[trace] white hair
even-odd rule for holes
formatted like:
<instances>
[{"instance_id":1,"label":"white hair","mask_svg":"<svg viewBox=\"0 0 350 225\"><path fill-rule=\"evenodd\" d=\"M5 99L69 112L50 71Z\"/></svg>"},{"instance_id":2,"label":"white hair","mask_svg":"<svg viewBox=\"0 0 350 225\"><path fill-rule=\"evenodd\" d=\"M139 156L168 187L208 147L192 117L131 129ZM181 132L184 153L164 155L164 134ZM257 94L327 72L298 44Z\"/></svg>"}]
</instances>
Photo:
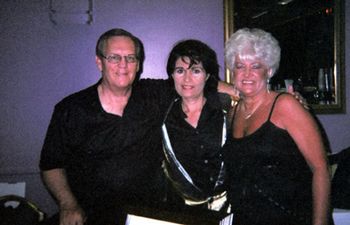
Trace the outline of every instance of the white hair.
<instances>
[{"instance_id":1,"label":"white hair","mask_svg":"<svg viewBox=\"0 0 350 225\"><path fill-rule=\"evenodd\" d=\"M262 61L267 67L271 72L268 74L270 79L274 75L277 70L279 66L280 58L280 48L277 40L269 33L263 30L255 28L251 29L247 28L242 28L233 33L226 43L225 46L225 57L226 63L231 72L234 68L236 55L242 59L258 59Z\"/></svg>"}]
</instances>

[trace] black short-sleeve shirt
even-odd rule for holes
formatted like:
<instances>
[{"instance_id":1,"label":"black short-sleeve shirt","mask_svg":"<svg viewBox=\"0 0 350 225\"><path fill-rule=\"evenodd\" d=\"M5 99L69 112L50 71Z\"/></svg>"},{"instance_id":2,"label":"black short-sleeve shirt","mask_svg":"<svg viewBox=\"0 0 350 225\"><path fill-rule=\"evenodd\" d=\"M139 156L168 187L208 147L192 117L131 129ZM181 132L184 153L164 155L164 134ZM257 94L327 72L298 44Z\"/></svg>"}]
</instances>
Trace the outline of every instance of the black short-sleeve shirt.
<instances>
[{"instance_id":1,"label":"black short-sleeve shirt","mask_svg":"<svg viewBox=\"0 0 350 225\"><path fill-rule=\"evenodd\" d=\"M135 200L139 202L153 200L160 187L156 180L160 173L160 166L162 158L160 126L164 112L174 95L174 91L167 81L146 79L138 82L133 88L132 93L122 117L104 112L98 97L97 87L101 81L90 87L65 98L56 105L49 126L41 154L40 166L41 170L48 170L58 168L64 168L71 188L80 203L85 210L109 201L130 202Z\"/></svg>"}]
</instances>

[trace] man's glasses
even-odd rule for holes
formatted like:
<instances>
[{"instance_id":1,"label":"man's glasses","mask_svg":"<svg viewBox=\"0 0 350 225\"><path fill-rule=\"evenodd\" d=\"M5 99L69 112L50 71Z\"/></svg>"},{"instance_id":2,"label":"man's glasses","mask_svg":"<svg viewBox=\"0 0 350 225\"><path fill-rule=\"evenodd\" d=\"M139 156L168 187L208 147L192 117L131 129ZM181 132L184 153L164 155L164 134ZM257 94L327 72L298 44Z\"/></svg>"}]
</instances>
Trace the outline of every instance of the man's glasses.
<instances>
[{"instance_id":1,"label":"man's glasses","mask_svg":"<svg viewBox=\"0 0 350 225\"><path fill-rule=\"evenodd\" d=\"M115 64L119 64L122 60L123 56L124 57L125 61L128 63L134 63L138 60L137 59L136 55L132 55L132 54L130 55L122 56L117 54L113 54L108 56L103 56L105 55L101 54L101 57L105 58L109 63Z\"/></svg>"}]
</instances>

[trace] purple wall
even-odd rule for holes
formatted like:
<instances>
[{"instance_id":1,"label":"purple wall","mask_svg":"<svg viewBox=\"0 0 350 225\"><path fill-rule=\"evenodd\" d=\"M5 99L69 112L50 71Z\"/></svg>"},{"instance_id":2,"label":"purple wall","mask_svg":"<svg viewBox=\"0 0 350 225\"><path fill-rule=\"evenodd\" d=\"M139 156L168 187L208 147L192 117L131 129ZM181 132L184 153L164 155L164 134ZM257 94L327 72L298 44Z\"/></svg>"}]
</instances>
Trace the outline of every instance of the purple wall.
<instances>
[{"instance_id":1,"label":"purple wall","mask_svg":"<svg viewBox=\"0 0 350 225\"><path fill-rule=\"evenodd\" d=\"M0 93L1 99L0 116L0 182L16 182L23 181L27 182L26 196L38 203L50 213L54 210L53 202L41 183L38 167L38 161L41 148L50 117L55 103L68 94L74 92L90 85L97 81L100 75L95 65L94 50L97 39L103 32L114 27L124 28L139 36L144 43L146 55L143 77L167 78L165 68L167 55L175 42L181 39L194 38L204 41L217 51L220 62L223 62L223 1L203 0L199 1L193 0L148 0L146 5L144 0L117 1L113 0L94 1L93 23L91 25L65 24L53 25L49 19L49 1L45 0L28 1L24 0L13 0L9 1L0 1ZM61 1L67 4L75 4L69 1Z\"/></svg>"},{"instance_id":2,"label":"purple wall","mask_svg":"<svg viewBox=\"0 0 350 225\"><path fill-rule=\"evenodd\" d=\"M118 1L112 0L94 1L94 22L90 25L68 24L53 25L49 19L49 1L45 0L28 1L24 0L13 0L9 1L0 1L0 99L0 182L27 182L26 196L36 202L50 214L55 210L53 202L41 183L38 167L38 159L46 130L55 103L68 94L79 90L97 81L99 74L94 61L94 48L97 39L102 32L114 27L123 27L141 38L144 43L146 54L143 77L166 78L165 66L167 55L175 42L181 39L196 38L208 43L218 53L218 59L224 69L223 56L224 35L223 28L223 1L215 0L148 0L146 5L143 0ZM329 137L333 151L336 152L350 145L350 119L347 113L340 115L323 115L319 117ZM346 30L346 37L350 32L350 20L348 16ZM350 2L346 1L346 14L350 14ZM346 59L346 71L350 71L350 59ZM346 41L346 49L350 49L349 37ZM350 112L350 100L347 101L347 112ZM350 89L346 89L347 100L350 96ZM345 79L350 85L350 75ZM221 73L222 78L224 73L222 68ZM347 50L346 56L350 55Z\"/></svg>"}]
</instances>

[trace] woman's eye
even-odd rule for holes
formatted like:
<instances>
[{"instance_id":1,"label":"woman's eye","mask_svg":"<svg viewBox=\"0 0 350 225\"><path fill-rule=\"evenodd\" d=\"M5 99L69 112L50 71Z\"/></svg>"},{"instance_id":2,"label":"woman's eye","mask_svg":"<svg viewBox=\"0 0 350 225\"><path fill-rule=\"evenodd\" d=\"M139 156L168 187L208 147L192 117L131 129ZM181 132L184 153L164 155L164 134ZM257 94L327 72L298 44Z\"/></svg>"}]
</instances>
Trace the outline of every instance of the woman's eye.
<instances>
[{"instance_id":1,"label":"woman's eye","mask_svg":"<svg viewBox=\"0 0 350 225\"><path fill-rule=\"evenodd\" d=\"M175 69L174 73L175 71L175 74L183 74L184 72L184 70L180 68L176 69Z\"/></svg>"},{"instance_id":2,"label":"woman's eye","mask_svg":"<svg viewBox=\"0 0 350 225\"><path fill-rule=\"evenodd\" d=\"M205 70L201 68L197 67L195 67L191 69L192 74L196 76L200 76L204 74L205 74Z\"/></svg>"},{"instance_id":3,"label":"woman's eye","mask_svg":"<svg viewBox=\"0 0 350 225\"><path fill-rule=\"evenodd\" d=\"M237 69L241 69L245 66L242 64L235 64L235 68Z\"/></svg>"},{"instance_id":4,"label":"woman's eye","mask_svg":"<svg viewBox=\"0 0 350 225\"><path fill-rule=\"evenodd\" d=\"M194 69L191 71L195 74L199 74L202 73L202 70L198 69Z\"/></svg>"},{"instance_id":5,"label":"woman's eye","mask_svg":"<svg viewBox=\"0 0 350 225\"><path fill-rule=\"evenodd\" d=\"M253 64L252 67L254 69L258 69L262 68L261 64L257 63L258 64Z\"/></svg>"}]
</instances>

